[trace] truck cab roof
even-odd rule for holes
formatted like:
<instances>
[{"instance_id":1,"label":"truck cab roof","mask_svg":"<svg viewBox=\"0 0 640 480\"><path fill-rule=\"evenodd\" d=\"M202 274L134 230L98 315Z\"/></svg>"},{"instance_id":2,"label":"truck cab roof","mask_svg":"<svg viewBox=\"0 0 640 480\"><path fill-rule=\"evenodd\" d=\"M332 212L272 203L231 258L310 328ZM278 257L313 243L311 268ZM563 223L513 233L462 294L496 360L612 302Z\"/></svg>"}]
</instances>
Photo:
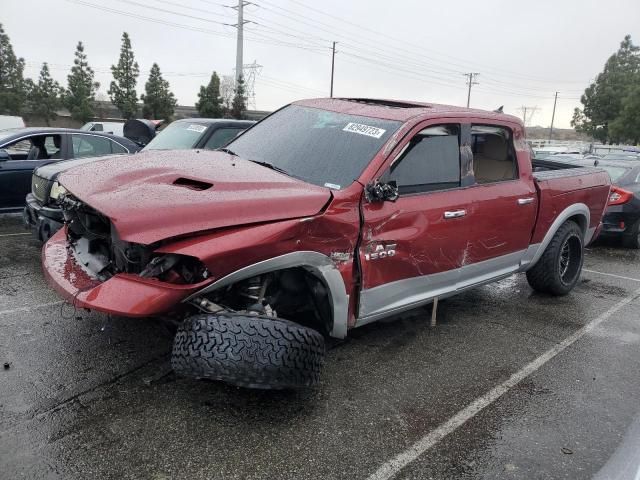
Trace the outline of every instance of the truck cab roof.
<instances>
[{"instance_id":1,"label":"truck cab roof","mask_svg":"<svg viewBox=\"0 0 640 480\"><path fill-rule=\"evenodd\" d=\"M497 112L433 103L413 102L396 100L361 98L319 98L293 102L293 104L343 113L404 122L420 117L421 119L438 118L448 116L491 119L512 124L515 123L522 126L522 121L514 116Z\"/></svg>"}]
</instances>

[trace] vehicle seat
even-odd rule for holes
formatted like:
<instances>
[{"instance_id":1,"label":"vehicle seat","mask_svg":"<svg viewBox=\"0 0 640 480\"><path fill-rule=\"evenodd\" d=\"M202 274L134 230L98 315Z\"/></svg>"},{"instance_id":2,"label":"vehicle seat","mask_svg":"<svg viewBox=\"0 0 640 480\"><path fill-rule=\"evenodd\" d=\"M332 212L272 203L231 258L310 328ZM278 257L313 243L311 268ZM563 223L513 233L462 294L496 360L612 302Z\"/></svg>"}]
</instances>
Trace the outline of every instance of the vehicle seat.
<instances>
[{"instance_id":1,"label":"vehicle seat","mask_svg":"<svg viewBox=\"0 0 640 480\"><path fill-rule=\"evenodd\" d=\"M499 181L508 180L515 178L515 173L514 164L509 151L507 140L497 135L487 135L484 142L478 144L478 150L474 155L474 172L477 183L487 183Z\"/></svg>"},{"instance_id":2,"label":"vehicle seat","mask_svg":"<svg viewBox=\"0 0 640 480\"><path fill-rule=\"evenodd\" d=\"M33 160L46 159L46 155L43 155L43 148L45 147L41 147L34 145L30 148L26 160Z\"/></svg>"},{"instance_id":3,"label":"vehicle seat","mask_svg":"<svg viewBox=\"0 0 640 480\"><path fill-rule=\"evenodd\" d=\"M49 159L61 159L61 140L60 136L54 136L53 138L54 146L56 150L56 152L50 155L49 154Z\"/></svg>"}]
</instances>

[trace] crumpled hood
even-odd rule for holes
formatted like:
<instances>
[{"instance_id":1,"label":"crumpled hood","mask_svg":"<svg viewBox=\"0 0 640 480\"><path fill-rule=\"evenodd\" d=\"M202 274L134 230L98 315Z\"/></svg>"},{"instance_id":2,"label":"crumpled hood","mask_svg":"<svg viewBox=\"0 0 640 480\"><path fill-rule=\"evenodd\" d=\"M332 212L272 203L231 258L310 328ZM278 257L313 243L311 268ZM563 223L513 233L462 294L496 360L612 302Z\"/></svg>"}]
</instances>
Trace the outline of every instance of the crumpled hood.
<instances>
[{"instance_id":1,"label":"crumpled hood","mask_svg":"<svg viewBox=\"0 0 640 480\"><path fill-rule=\"evenodd\" d=\"M181 151L152 151L139 153L129 161L122 161L116 158L74 168L60 175L59 180L73 195L110 219L122 240L144 244L149 244L167 238L224 227L288 219L318 214L331 198L330 190L306 183L248 161L221 152L185 150Z\"/></svg>"}]
</instances>

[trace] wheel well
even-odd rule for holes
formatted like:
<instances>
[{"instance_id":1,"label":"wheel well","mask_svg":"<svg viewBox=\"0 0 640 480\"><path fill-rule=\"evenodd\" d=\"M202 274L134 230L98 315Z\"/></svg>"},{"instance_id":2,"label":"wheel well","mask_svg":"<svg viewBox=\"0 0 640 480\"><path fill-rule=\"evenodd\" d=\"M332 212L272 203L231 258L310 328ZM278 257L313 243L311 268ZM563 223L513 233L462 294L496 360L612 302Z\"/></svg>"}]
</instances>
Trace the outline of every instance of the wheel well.
<instances>
[{"instance_id":1,"label":"wheel well","mask_svg":"<svg viewBox=\"0 0 640 480\"><path fill-rule=\"evenodd\" d=\"M276 312L277 317L297 323L317 330L326 336L332 331L333 323L333 312L331 295L328 287L320 276L314 273L311 267L296 266L267 272L241 280L208 294L207 298L221 305L237 311L259 309L261 304L267 305Z\"/></svg>"},{"instance_id":2,"label":"wheel well","mask_svg":"<svg viewBox=\"0 0 640 480\"><path fill-rule=\"evenodd\" d=\"M586 233L588 228L587 221L586 217L584 215L580 214L576 214L568 218L567 221L574 221L581 229L584 236Z\"/></svg>"}]
</instances>

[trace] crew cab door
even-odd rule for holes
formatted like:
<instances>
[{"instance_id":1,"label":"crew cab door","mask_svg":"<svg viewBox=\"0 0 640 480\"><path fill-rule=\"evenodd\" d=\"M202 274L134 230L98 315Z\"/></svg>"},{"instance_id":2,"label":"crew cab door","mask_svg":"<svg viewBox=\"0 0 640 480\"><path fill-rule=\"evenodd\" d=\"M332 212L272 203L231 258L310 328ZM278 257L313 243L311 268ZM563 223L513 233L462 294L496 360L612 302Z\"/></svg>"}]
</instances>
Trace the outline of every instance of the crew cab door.
<instances>
[{"instance_id":1,"label":"crew cab door","mask_svg":"<svg viewBox=\"0 0 640 480\"><path fill-rule=\"evenodd\" d=\"M466 170L464 164L470 161L470 155L461 155L460 125L455 123L441 124L423 124L414 129L392 152L381 172L380 182L396 181L400 197L395 201L364 201L362 205L363 227L359 255L362 285L357 324L366 323L384 315L409 308L445 292L455 289L460 267L464 261L470 230L471 209L466 190L463 186L465 179L461 172ZM463 153L469 150L467 145L462 148Z\"/></svg>"},{"instance_id":2,"label":"crew cab door","mask_svg":"<svg viewBox=\"0 0 640 480\"><path fill-rule=\"evenodd\" d=\"M477 279L484 274L494 276L502 270L515 270L529 245L537 214L538 199L530 168L519 168L518 155L523 167L528 159L524 150L518 151L514 137L514 131L502 125L481 124L463 125L463 132L470 128L471 143L473 155L474 186L470 188L474 204L474 221L471 228L474 241L469 251L469 261L478 266L465 268L461 273L462 279Z\"/></svg>"}]
</instances>

